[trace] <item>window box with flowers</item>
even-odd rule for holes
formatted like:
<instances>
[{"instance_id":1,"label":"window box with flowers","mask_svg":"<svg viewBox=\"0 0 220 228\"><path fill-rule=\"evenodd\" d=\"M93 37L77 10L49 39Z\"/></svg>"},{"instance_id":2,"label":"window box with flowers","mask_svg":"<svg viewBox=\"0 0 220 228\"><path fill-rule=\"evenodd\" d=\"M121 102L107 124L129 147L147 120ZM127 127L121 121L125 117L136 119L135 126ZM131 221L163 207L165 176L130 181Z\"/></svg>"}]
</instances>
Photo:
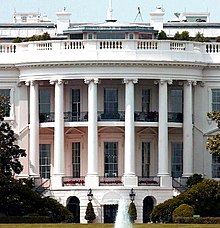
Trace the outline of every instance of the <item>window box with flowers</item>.
<instances>
[{"instance_id":1,"label":"window box with flowers","mask_svg":"<svg viewBox=\"0 0 220 228\"><path fill-rule=\"evenodd\" d=\"M74 179L70 180L67 180L63 182L64 186L69 186L80 185L84 185L85 183L85 181L81 179Z\"/></svg>"},{"instance_id":2,"label":"window box with flowers","mask_svg":"<svg viewBox=\"0 0 220 228\"><path fill-rule=\"evenodd\" d=\"M100 185L112 185L113 186L118 185L122 185L122 181L117 179L115 180L110 179L112 180L106 180L106 179L102 181L100 181Z\"/></svg>"}]
</instances>

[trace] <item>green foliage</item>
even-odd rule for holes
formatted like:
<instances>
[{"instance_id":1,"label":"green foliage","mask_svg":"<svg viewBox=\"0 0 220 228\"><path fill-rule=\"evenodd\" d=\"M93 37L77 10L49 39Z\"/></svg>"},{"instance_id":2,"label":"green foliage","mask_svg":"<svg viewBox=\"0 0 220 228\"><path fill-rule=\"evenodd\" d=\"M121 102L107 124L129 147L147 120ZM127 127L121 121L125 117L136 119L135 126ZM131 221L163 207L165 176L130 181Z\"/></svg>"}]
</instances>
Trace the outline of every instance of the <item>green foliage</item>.
<instances>
[{"instance_id":1,"label":"green foliage","mask_svg":"<svg viewBox=\"0 0 220 228\"><path fill-rule=\"evenodd\" d=\"M182 40L189 41L190 40L189 33L188 31L184 31L180 34L181 33L177 32L176 33L174 36L174 40Z\"/></svg>"},{"instance_id":2,"label":"green foliage","mask_svg":"<svg viewBox=\"0 0 220 228\"><path fill-rule=\"evenodd\" d=\"M175 223L190 224L212 224L212 227L218 227L213 225L214 224L220 224L220 217L201 217L197 218L187 217L178 217L176 218L175 219ZM188 225L187 227L189 227ZM204 227L203 225L202 227Z\"/></svg>"},{"instance_id":3,"label":"green foliage","mask_svg":"<svg viewBox=\"0 0 220 228\"><path fill-rule=\"evenodd\" d=\"M209 137L207 141L207 148L209 153L212 154L220 154L220 134L216 134L216 135ZM215 112L210 112L207 114L208 118L216 122L217 123L217 127L220 128L220 112L218 111L213 111Z\"/></svg>"},{"instance_id":4,"label":"green foliage","mask_svg":"<svg viewBox=\"0 0 220 228\"><path fill-rule=\"evenodd\" d=\"M163 31L159 32L158 36L158 40L166 40L167 38L167 37L166 33L162 30Z\"/></svg>"},{"instance_id":5,"label":"green foliage","mask_svg":"<svg viewBox=\"0 0 220 228\"><path fill-rule=\"evenodd\" d=\"M19 148L19 146L15 144L16 142L15 134L11 127L8 123L4 121L4 115L7 111L8 113L9 103L9 98L4 96L0 96L0 175L11 177L15 174L19 174L23 171L23 167L19 159L26 156L25 150Z\"/></svg>"},{"instance_id":6,"label":"green foliage","mask_svg":"<svg viewBox=\"0 0 220 228\"><path fill-rule=\"evenodd\" d=\"M210 179L206 179L191 187L191 188L179 195L172 199L167 200L163 203L156 206L153 210L150 217L153 222L172 221L172 214L174 210L182 204L187 204L193 207L195 213L203 217L208 216L212 217L216 217L220 216L220 182Z\"/></svg>"},{"instance_id":7,"label":"green foliage","mask_svg":"<svg viewBox=\"0 0 220 228\"><path fill-rule=\"evenodd\" d=\"M201 174L194 174L188 178L187 182L187 186L190 187L191 187L196 184L202 181L203 179Z\"/></svg>"},{"instance_id":8,"label":"green foliage","mask_svg":"<svg viewBox=\"0 0 220 228\"><path fill-rule=\"evenodd\" d=\"M209 38L205 37L203 37L205 36L201 33L199 31L193 39L194 41L201 42L209 42Z\"/></svg>"},{"instance_id":9,"label":"green foliage","mask_svg":"<svg viewBox=\"0 0 220 228\"><path fill-rule=\"evenodd\" d=\"M34 36L24 38L24 39L20 37L16 37L13 41L13 43L29 42L30 41L39 41L50 40L51 38L49 34L49 33L46 32L41 35L32 35Z\"/></svg>"},{"instance_id":10,"label":"green foliage","mask_svg":"<svg viewBox=\"0 0 220 228\"><path fill-rule=\"evenodd\" d=\"M173 217L174 219L178 217L193 217L194 213L194 210L192 206L185 204L181 204L180 206L176 208L173 212Z\"/></svg>"},{"instance_id":11,"label":"green foliage","mask_svg":"<svg viewBox=\"0 0 220 228\"><path fill-rule=\"evenodd\" d=\"M220 42L220 36L217 36L216 38L216 42Z\"/></svg>"},{"instance_id":12,"label":"green foliage","mask_svg":"<svg viewBox=\"0 0 220 228\"><path fill-rule=\"evenodd\" d=\"M88 222L92 222L96 217L96 215L95 215L93 206L91 202L89 202L87 206L85 218Z\"/></svg>"},{"instance_id":13,"label":"green foliage","mask_svg":"<svg viewBox=\"0 0 220 228\"><path fill-rule=\"evenodd\" d=\"M51 198L42 198L39 194L35 192L29 187L30 183L26 184L27 181L17 180L3 176L0 176L0 213L4 214L8 216L23 216L32 215L49 216L53 222L72 222L73 216L69 210L55 200Z\"/></svg>"},{"instance_id":14,"label":"green foliage","mask_svg":"<svg viewBox=\"0 0 220 228\"><path fill-rule=\"evenodd\" d=\"M128 212L130 219L131 222L133 223L137 218L137 212L136 207L134 203L135 202L131 202L129 206Z\"/></svg>"}]
</instances>

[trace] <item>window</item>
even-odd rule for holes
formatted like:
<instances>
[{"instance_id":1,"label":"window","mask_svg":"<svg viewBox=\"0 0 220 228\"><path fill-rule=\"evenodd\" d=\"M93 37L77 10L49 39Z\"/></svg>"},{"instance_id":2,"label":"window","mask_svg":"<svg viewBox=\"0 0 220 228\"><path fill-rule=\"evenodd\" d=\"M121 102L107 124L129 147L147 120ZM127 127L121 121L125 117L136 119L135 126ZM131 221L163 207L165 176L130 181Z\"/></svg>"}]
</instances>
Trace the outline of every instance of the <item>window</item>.
<instances>
[{"instance_id":1,"label":"window","mask_svg":"<svg viewBox=\"0 0 220 228\"><path fill-rule=\"evenodd\" d=\"M220 89L212 89L212 111L220 111Z\"/></svg>"},{"instance_id":2,"label":"window","mask_svg":"<svg viewBox=\"0 0 220 228\"><path fill-rule=\"evenodd\" d=\"M142 89L142 112L148 112L146 113L150 112L150 91L151 93L150 89Z\"/></svg>"},{"instance_id":3,"label":"window","mask_svg":"<svg viewBox=\"0 0 220 228\"><path fill-rule=\"evenodd\" d=\"M134 34L128 34L128 39L134 39Z\"/></svg>"},{"instance_id":4,"label":"window","mask_svg":"<svg viewBox=\"0 0 220 228\"><path fill-rule=\"evenodd\" d=\"M72 167L73 177L78 178L80 177L80 142L75 142L73 143L72 144Z\"/></svg>"},{"instance_id":5,"label":"window","mask_svg":"<svg viewBox=\"0 0 220 228\"><path fill-rule=\"evenodd\" d=\"M104 91L104 112L107 113L118 113L118 89L116 88L105 88Z\"/></svg>"},{"instance_id":6,"label":"window","mask_svg":"<svg viewBox=\"0 0 220 228\"><path fill-rule=\"evenodd\" d=\"M97 35L97 39L125 39L125 34L123 33L98 33Z\"/></svg>"},{"instance_id":7,"label":"window","mask_svg":"<svg viewBox=\"0 0 220 228\"><path fill-rule=\"evenodd\" d=\"M148 142L142 142L142 177L149 177L150 175L150 143Z\"/></svg>"},{"instance_id":8,"label":"window","mask_svg":"<svg viewBox=\"0 0 220 228\"><path fill-rule=\"evenodd\" d=\"M183 144L181 143L172 143L171 145L172 161L172 177L178 178L176 177L181 177L183 172Z\"/></svg>"},{"instance_id":9,"label":"window","mask_svg":"<svg viewBox=\"0 0 220 228\"><path fill-rule=\"evenodd\" d=\"M93 39L93 34L88 34L88 39Z\"/></svg>"},{"instance_id":10,"label":"window","mask_svg":"<svg viewBox=\"0 0 220 228\"><path fill-rule=\"evenodd\" d=\"M104 171L105 177L117 177L118 175L118 143L116 142L104 142Z\"/></svg>"},{"instance_id":11,"label":"window","mask_svg":"<svg viewBox=\"0 0 220 228\"><path fill-rule=\"evenodd\" d=\"M212 178L220 178L220 155L218 154L212 154Z\"/></svg>"},{"instance_id":12,"label":"window","mask_svg":"<svg viewBox=\"0 0 220 228\"><path fill-rule=\"evenodd\" d=\"M5 96L9 98L9 103L10 101L10 94L11 90L9 89L0 89L0 95ZM10 115L10 107L8 108L6 107L5 111L4 109L5 113L4 116L7 117L11 116Z\"/></svg>"},{"instance_id":13,"label":"window","mask_svg":"<svg viewBox=\"0 0 220 228\"><path fill-rule=\"evenodd\" d=\"M42 113L50 113L51 109L51 91L47 89L40 89L39 92L39 112Z\"/></svg>"},{"instance_id":14,"label":"window","mask_svg":"<svg viewBox=\"0 0 220 228\"><path fill-rule=\"evenodd\" d=\"M80 89L72 89L72 114L73 120L78 120L80 117Z\"/></svg>"},{"instance_id":15,"label":"window","mask_svg":"<svg viewBox=\"0 0 220 228\"><path fill-rule=\"evenodd\" d=\"M50 176L50 172L51 158L51 145L49 144L40 144L40 157L39 155L40 163L40 176L43 178L48 178L49 180Z\"/></svg>"},{"instance_id":16,"label":"window","mask_svg":"<svg viewBox=\"0 0 220 228\"><path fill-rule=\"evenodd\" d=\"M181 89L171 89L170 92L170 112L178 113L182 113L183 109L183 90Z\"/></svg>"}]
</instances>

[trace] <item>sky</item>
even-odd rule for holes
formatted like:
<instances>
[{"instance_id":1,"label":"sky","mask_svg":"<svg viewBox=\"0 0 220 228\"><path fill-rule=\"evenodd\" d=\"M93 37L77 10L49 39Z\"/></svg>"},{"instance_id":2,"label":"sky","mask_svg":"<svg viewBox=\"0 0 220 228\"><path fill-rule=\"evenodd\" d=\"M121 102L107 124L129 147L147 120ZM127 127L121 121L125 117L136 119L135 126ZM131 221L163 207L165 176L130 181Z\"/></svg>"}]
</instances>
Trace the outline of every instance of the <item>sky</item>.
<instances>
[{"instance_id":1,"label":"sky","mask_svg":"<svg viewBox=\"0 0 220 228\"><path fill-rule=\"evenodd\" d=\"M54 22L56 22L56 12L61 11L65 7L67 11L72 13L71 18L71 22L99 22L101 23L105 21L108 7L108 0L0 0L0 23L5 23L13 21L13 14L15 9L17 13L18 12L38 12L38 10L41 14L45 14ZM175 18L174 13L179 12L210 12L210 22L220 22L220 0L112 0L113 8L113 17L120 22L134 22L136 17L138 13L138 7L140 7L141 15L143 19L143 22L149 22L149 12L155 11L155 10L158 5L162 6L165 12L164 21L171 20ZM139 16L136 21L141 21Z\"/></svg>"}]
</instances>

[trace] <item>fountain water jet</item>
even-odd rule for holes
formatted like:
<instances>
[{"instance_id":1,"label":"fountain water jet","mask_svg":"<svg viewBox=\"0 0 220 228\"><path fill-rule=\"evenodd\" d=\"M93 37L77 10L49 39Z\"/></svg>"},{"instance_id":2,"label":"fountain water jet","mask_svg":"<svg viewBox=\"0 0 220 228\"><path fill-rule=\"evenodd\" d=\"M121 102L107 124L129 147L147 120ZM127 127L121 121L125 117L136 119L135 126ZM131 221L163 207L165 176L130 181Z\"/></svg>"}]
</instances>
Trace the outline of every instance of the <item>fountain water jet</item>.
<instances>
[{"instance_id":1,"label":"fountain water jet","mask_svg":"<svg viewBox=\"0 0 220 228\"><path fill-rule=\"evenodd\" d=\"M119 203L118 211L117 214L114 228L132 228L132 224L131 224L128 212L128 205L126 201L124 200L120 200Z\"/></svg>"}]
</instances>

